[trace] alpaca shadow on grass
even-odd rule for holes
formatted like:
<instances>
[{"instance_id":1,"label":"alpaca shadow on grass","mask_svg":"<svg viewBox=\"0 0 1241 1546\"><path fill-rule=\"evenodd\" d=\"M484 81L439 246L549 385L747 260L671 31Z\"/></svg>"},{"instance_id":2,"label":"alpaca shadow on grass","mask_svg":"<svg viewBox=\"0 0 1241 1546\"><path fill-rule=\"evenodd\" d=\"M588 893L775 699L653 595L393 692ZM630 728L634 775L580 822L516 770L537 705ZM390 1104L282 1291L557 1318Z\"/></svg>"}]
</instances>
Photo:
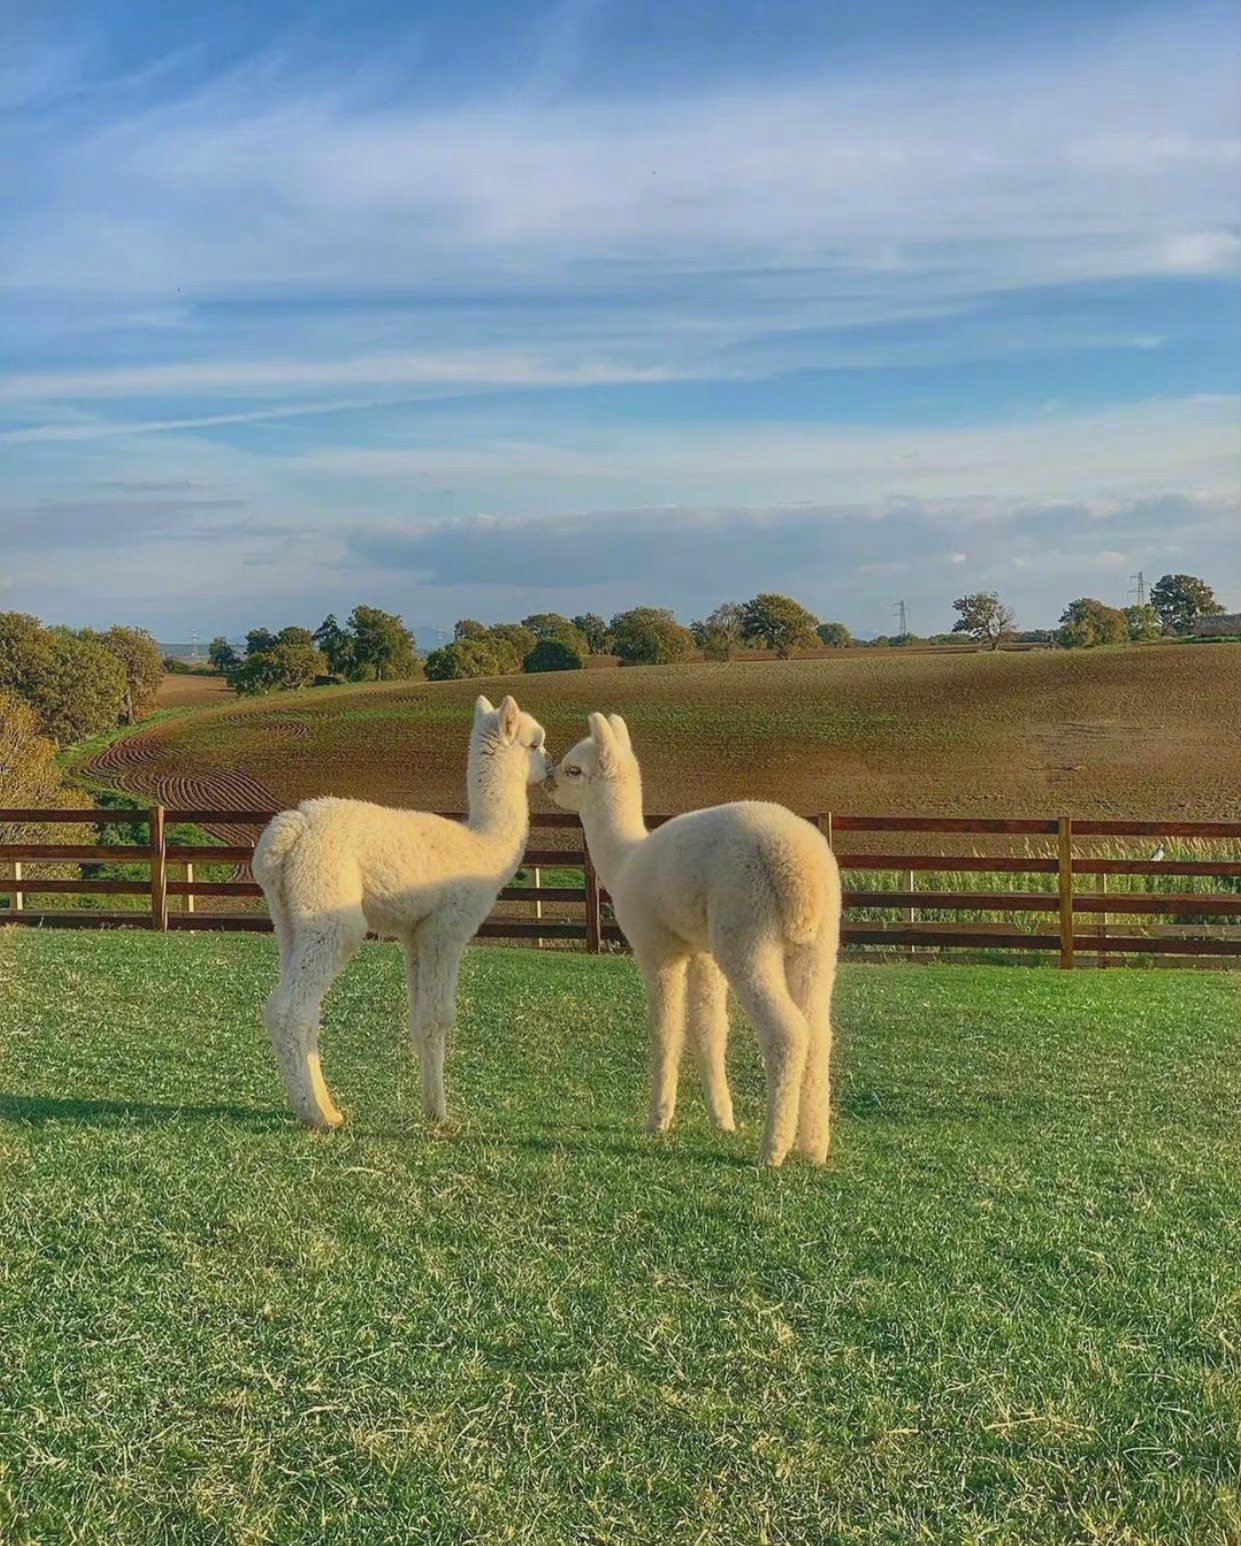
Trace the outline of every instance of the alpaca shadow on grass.
<instances>
[{"instance_id":1,"label":"alpaca shadow on grass","mask_svg":"<svg viewBox=\"0 0 1241 1546\"><path fill-rule=\"evenodd\" d=\"M284 1108L263 1108L224 1104L184 1105L138 1101L32 1096L0 1092L0 1120L34 1126L61 1121L96 1127L156 1127L180 1122L198 1124L220 1119L258 1130L273 1130L289 1124L289 1113Z\"/></svg>"}]
</instances>

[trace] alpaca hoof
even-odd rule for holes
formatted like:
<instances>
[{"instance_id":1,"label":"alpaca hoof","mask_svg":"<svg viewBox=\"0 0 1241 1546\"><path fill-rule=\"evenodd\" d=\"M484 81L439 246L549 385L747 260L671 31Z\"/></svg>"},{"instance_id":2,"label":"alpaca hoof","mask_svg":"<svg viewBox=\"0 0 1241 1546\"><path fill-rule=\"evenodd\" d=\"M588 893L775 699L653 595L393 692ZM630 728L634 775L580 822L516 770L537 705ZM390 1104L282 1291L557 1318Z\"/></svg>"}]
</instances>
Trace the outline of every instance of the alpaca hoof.
<instances>
[{"instance_id":1,"label":"alpaca hoof","mask_svg":"<svg viewBox=\"0 0 1241 1546\"><path fill-rule=\"evenodd\" d=\"M671 1118L664 1118L653 1117L648 1120L647 1131L652 1134L658 1135L667 1133L671 1126Z\"/></svg>"},{"instance_id":2,"label":"alpaca hoof","mask_svg":"<svg viewBox=\"0 0 1241 1546\"><path fill-rule=\"evenodd\" d=\"M735 1122L731 1116L718 1120L716 1124L718 1130L722 1132L734 1133L738 1130Z\"/></svg>"},{"instance_id":3,"label":"alpaca hoof","mask_svg":"<svg viewBox=\"0 0 1241 1546\"><path fill-rule=\"evenodd\" d=\"M764 1148L761 1152L758 1161L760 1168L779 1168L782 1164L788 1150L775 1151Z\"/></svg>"},{"instance_id":4,"label":"alpaca hoof","mask_svg":"<svg viewBox=\"0 0 1241 1546\"><path fill-rule=\"evenodd\" d=\"M345 1118L338 1110L330 1113L299 1114L301 1122L308 1130L329 1133L339 1130L344 1124Z\"/></svg>"}]
</instances>

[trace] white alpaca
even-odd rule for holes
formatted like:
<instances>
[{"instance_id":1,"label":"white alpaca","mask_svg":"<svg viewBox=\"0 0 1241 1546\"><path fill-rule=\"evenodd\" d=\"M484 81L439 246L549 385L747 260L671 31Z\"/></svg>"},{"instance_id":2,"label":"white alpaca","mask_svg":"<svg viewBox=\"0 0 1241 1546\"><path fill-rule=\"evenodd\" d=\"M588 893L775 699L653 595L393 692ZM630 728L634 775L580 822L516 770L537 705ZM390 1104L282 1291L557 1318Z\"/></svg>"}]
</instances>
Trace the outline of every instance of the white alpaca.
<instances>
[{"instance_id":1,"label":"white alpaca","mask_svg":"<svg viewBox=\"0 0 1241 1546\"><path fill-rule=\"evenodd\" d=\"M766 1071L768 1108L760 1162L778 1166L793 1143L815 1163L824 1162L830 1140L830 1002L838 950L841 901L838 868L829 846L817 829L779 805L744 801L678 816L648 835L643 818L640 772L623 719L591 714L591 737L576 744L557 768L548 790L556 803L581 815L590 854L646 981L654 1066L649 1127L661 1132L672 1122L686 1022L704 1082L708 1106L718 1127L733 1129L732 1104L725 1073L727 984L731 984L758 1034Z\"/></svg>"},{"instance_id":2,"label":"white alpaca","mask_svg":"<svg viewBox=\"0 0 1241 1546\"><path fill-rule=\"evenodd\" d=\"M320 1007L326 992L369 931L401 940L406 958L412 1040L420 1064L423 1113L434 1119L445 1118L443 1064L446 1035L455 1021L457 976L464 949L517 869L527 841L529 822L527 786L543 781L554 767L544 748L544 729L507 696L497 710L482 696L476 703L468 760L469 819L464 825L433 814L387 808L355 800L319 798L273 817L256 846L252 869L266 896L281 953L281 981L266 1003L264 1018L292 1107L313 1128L334 1129L344 1121L324 1084L318 1050Z\"/></svg>"}]
</instances>

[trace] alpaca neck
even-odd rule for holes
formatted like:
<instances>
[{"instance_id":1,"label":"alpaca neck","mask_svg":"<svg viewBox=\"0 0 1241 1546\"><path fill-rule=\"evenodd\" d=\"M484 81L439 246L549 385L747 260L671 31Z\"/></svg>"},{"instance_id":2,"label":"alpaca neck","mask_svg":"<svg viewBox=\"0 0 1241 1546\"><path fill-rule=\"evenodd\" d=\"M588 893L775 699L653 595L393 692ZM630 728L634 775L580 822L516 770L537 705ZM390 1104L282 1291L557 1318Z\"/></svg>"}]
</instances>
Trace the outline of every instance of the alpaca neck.
<instances>
[{"instance_id":1,"label":"alpaca neck","mask_svg":"<svg viewBox=\"0 0 1241 1546\"><path fill-rule=\"evenodd\" d=\"M466 825L504 863L511 858L515 866L526 844L529 826L529 809L524 762L514 758L486 753L471 745L468 774L468 817Z\"/></svg>"},{"instance_id":2,"label":"alpaca neck","mask_svg":"<svg viewBox=\"0 0 1241 1546\"><path fill-rule=\"evenodd\" d=\"M632 767L624 769L620 776L601 785L596 798L590 801L581 818L592 861L605 889L612 890L617 874L627 859L648 836L643 817L640 773L635 762Z\"/></svg>"}]
</instances>

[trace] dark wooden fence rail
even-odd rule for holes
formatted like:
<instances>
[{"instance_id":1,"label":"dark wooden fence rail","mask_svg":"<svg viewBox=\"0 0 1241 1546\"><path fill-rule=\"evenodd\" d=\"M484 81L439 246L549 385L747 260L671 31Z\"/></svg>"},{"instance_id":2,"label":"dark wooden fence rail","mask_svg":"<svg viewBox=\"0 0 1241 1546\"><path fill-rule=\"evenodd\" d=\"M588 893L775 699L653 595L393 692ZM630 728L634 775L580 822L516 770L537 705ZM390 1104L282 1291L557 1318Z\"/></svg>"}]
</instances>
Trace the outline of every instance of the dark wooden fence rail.
<instances>
[{"instance_id":1,"label":"dark wooden fence rail","mask_svg":"<svg viewBox=\"0 0 1241 1546\"><path fill-rule=\"evenodd\" d=\"M1112 956L1157 955L1241 959L1241 892L1108 892L1109 876L1203 876L1241 882L1241 822L1181 822L862 816L828 814L811 817L832 841L842 871L897 873L906 878L903 890L846 889L842 942L877 949L1053 951L1066 969L1086 955L1105 965ZM174 808L144 810L0 809L0 830L34 826L146 825L146 844L22 841L0 842L0 898L9 895L0 923L66 927L143 927L159 931L186 929L266 931L272 926L264 913L199 912L197 899L261 897L247 870L257 836L271 811ZM532 840L522 863L535 884L508 886L499 894L506 911L492 915L479 932L486 938L577 941L593 954L622 937L587 853L576 816L541 813L532 817ZM847 851L845 833L1037 840L1049 852L1017 854ZM1056 890L937 890L915 886L915 875L979 873L1056 876ZM24 905L30 894L147 897L150 906L142 911L32 910ZM146 865L146 880L28 875L24 867L102 863ZM175 824L255 829L250 843L175 843L166 834ZM1119 858L1082 851L1079 845L1110 839L1154 841L1161 857ZM1223 859L1164 856L1161 844L1176 838L1232 847ZM1013 921L949 922L923 919L920 914L964 911L1017 915ZM203 862L246 867L245 877L211 881L195 878L194 866ZM583 885L543 885L540 872L547 868L582 870ZM849 914L863 908L903 913L894 923L850 919ZM540 832L574 832L568 846L537 846ZM1020 919L1032 913L1047 915L1048 928L1028 927ZM545 904L576 909L573 916L543 916ZM506 916L513 902L534 908L534 917ZM1116 929L1116 918L1138 919L1140 931ZM648 817L652 827L671 818ZM1077 883L1092 876L1092 891Z\"/></svg>"}]
</instances>

